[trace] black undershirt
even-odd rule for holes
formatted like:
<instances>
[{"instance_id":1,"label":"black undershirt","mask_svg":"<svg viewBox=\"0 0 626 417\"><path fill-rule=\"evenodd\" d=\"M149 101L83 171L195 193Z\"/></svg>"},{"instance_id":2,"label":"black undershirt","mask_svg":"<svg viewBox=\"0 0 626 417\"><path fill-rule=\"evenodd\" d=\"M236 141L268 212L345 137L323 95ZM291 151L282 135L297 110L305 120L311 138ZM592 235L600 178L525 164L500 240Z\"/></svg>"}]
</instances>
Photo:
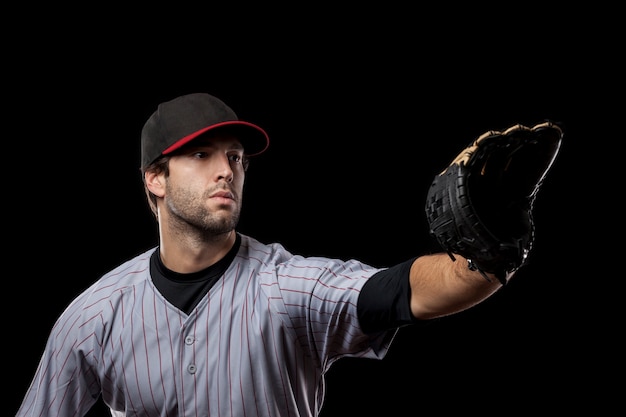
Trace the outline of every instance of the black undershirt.
<instances>
[{"instance_id":1,"label":"black undershirt","mask_svg":"<svg viewBox=\"0 0 626 417\"><path fill-rule=\"evenodd\" d=\"M381 271L372 276L363 287L359 296L357 304L357 311L360 324L365 333L373 333L417 322L410 313L410 302L409 272L414 258L392 267ZM150 273L154 284L161 294L173 305L188 314L193 310L223 274L230 265L237 253L241 244L241 237L238 233L235 243L226 256L213 265L195 273L178 273L169 269L162 264L158 248L153 253L150 260Z\"/></svg>"},{"instance_id":2,"label":"black undershirt","mask_svg":"<svg viewBox=\"0 0 626 417\"><path fill-rule=\"evenodd\" d=\"M202 270L192 273L179 273L169 269L162 263L158 249L152 254L150 262L150 271L153 282L161 294L172 304L186 313L189 314L223 274L229 266L237 253L241 243L241 238L238 233L235 243L226 256L213 265Z\"/></svg>"}]
</instances>

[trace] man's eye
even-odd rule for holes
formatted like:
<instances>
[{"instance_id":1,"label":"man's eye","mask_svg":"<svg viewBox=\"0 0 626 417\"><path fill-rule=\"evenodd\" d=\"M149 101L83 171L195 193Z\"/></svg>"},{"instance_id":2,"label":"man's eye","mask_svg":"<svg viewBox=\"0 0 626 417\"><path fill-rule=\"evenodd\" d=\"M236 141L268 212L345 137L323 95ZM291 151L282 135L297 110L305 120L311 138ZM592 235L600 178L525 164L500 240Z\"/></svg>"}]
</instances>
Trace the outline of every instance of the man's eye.
<instances>
[{"instance_id":1,"label":"man's eye","mask_svg":"<svg viewBox=\"0 0 626 417\"><path fill-rule=\"evenodd\" d=\"M230 160L234 162L238 162L241 161L242 157L240 155L236 154L230 156Z\"/></svg>"}]
</instances>

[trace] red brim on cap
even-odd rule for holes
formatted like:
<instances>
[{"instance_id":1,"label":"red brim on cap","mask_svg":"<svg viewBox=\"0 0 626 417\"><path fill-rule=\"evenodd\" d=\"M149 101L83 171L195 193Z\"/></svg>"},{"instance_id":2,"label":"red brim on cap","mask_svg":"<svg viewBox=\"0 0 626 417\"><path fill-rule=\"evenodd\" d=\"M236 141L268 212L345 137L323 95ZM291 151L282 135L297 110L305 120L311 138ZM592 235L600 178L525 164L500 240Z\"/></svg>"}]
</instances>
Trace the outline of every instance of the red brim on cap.
<instances>
[{"instance_id":1,"label":"red brim on cap","mask_svg":"<svg viewBox=\"0 0 626 417\"><path fill-rule=\"evenodd\" d=\"M252 156L260 154L268 148L269 144L269 137L265 130L254 124L243 121L226 121L208 126L182 138L164 150L162 153L164 155L168 154L180 148L201 135L207 132L218 128L232 126L241 126L247 128L244 130L240 131L245 133L238 137L242 142L245 152L248 156Z\"/></svg>"}]
</instances>

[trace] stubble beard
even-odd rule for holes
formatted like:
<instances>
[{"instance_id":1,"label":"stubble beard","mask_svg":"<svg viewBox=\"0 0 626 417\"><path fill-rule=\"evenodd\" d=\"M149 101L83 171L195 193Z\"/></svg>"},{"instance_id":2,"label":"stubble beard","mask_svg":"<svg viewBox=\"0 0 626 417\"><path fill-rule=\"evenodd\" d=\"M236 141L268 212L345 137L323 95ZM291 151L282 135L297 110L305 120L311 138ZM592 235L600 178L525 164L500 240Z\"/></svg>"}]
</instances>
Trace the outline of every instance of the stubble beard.
<instances>
[{"instance_id":1,"label":"stubble beard","mask_svg":"<svg viewBox=\"0 0 626 417\"><path fill-rule=\"evenodd\" d=\"M238 223L241 211L241 204L239 199L236 200L236 206L234 210L224 210L214 211L208 208L206 204L210 193L207 192L199 198L184 190L178 190L170 194L170 197L166 199L166 209L168 210L170 219L182 233L193 233L208 238L214 237L229 233L234 230Z\"/></svg>"}]
</instances>

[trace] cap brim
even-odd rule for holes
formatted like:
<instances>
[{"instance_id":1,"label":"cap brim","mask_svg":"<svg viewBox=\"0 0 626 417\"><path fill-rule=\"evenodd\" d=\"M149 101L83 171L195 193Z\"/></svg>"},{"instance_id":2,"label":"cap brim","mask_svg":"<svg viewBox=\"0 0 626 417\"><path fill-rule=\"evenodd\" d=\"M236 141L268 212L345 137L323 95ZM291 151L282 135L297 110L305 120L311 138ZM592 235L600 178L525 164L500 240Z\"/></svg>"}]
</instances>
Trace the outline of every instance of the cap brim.
<instances>
[{"instance_id":1,"label":"cap brim","mask_svg":"<svg viewBox=\"0 0 626 417\"><path fill-rule=\"evenodd\" d=\"M253 156L263 153L269 147L269 135L260 127L251 123L243 121L226 121L209 126L192 133L180 139L163 151L162 154L166 155L178 149L205 133L219 129L227 128L237 136L242 143L246 155Z\"/></svg>"}]
</instances>

